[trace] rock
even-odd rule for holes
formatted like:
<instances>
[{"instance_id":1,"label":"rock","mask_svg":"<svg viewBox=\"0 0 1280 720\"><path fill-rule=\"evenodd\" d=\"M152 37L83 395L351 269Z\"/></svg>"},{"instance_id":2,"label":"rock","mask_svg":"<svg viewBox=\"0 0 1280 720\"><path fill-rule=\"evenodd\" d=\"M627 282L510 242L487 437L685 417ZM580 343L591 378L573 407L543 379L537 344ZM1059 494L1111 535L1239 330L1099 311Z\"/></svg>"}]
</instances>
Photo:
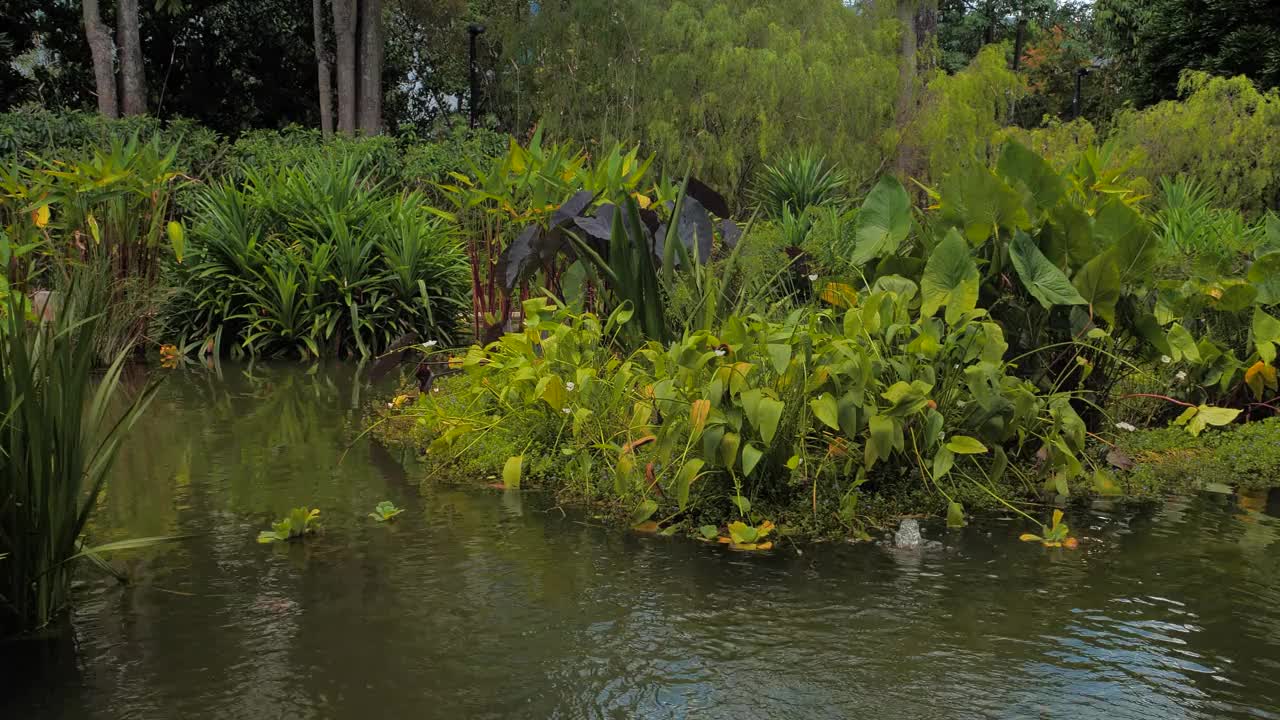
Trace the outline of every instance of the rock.
<instances>
[{"instance_id":1,"label":"rock","mask_svg":"<svg viewBox=\"0 0 1280 720\"><path fill-rule=\"evenodd\" d=\"M894 537L894 545L898 548L915 548L920 546L922 539L919 527L919 522L915 519L903 519Z\"/></svg>"}]
</instances>

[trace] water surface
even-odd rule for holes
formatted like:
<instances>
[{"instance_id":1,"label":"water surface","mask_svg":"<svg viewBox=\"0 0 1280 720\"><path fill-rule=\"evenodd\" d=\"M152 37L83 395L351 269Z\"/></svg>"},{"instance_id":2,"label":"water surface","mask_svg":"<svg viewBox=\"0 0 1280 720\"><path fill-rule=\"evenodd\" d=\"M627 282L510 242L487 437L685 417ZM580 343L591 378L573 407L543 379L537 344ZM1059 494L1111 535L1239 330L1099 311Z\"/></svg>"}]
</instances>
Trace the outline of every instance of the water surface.
<instances>
[{"instance_id":1,"label":"water surface","mask_svg":"<svg viewBox=\"0 0 1280 720\"><path fill-rule=\"evenodd\" d=\"M926 526L945 549L908 553L870 545L785 546L767 555L743 555L685 540L638 536L595 525L587 515L562 513L537 496L418 486L416 466L356 437L370 392L345 368L224 367L221 373L175 372L121 457L94 524L95 539L193 532L181 543L116 558L137 580L126 588L86 575L70 634L60 642L0 645L0 654L28 653L1 678L0 718L666 718L1280 718L1280 495L1203 495L1150 510L1081 514L1071 523L1085 539L1079 552L1051 551L1015 540L1022 527L995 521L954 533ZM321 507L326 532L305 544L263 546L254 541L272 518L301 503ZM407 510L392 527L376 524L366 514L384 498Z\"/></svg>"}]
</instances>

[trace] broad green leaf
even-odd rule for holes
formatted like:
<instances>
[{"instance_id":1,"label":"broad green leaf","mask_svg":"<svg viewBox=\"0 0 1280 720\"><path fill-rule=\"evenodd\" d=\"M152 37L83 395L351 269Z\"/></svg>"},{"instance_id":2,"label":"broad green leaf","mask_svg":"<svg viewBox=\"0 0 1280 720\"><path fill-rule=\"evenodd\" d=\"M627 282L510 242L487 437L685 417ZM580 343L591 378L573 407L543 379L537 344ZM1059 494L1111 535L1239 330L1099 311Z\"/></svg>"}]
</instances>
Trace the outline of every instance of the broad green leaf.
<instances>
[{"instance_id":1,"label":"broad green leaf","mask_svg":"<svg viewBox=\"0 0 1280 720\"><path fill-rule=\"evenodd\" d=\"M856 266L861 266L876 258L894 253L909 234L911 223L911 206L908 194L896 178L886 174L880 179L867 196L855 220L855 244L850 260Z\"/></svg>"},{"instance_id":2,"label":"broad green leaf","mask_svg":"<svg viewBox=\"0 0 1280 720\"><path fill-rule=\"evenodd\" d=\"M1105 496L1117 496L1123 494L1121 490L1116 483L1113 476L1110 472L1100 469L1094 471L1093 478L1093 483L1094 491L1100 495Z\"/></svg>"},{"instance_id":3,"label":"broad green leaf","mask_svg":"<svg viewBox=\"0 0 1280 720\"><path fill-rule=\"evenodd\" d=\"M947 524L948 528L959 528L965 526L965 519L963 506L961 503L952 501L948 503Z\"/></svg>"},{"instance_id":4,"label":"broad green leaf","mask_svg":"<svg viewBox=\"0 0 1280 720\"><path fill-rule=\"evenodd\" d=\"M837 402L834 396L829 392L824 392L818 397L810 401L810 405L816 417L823 423L833 430L839 430L839 411Z\"/></svg>"},{"instance_id":5,"label":"broad green leaf","mask_svg":"<svg viewBox=\"0 0 1280 720\"><path fill-rule=\"evenodd\" d=\"M939 308L945 308L945 317L949 325L953 324L965 314L975 308L978 300L980 277L967 242L953 229L934 250L927 261L921 281L922 306L921 311L922 317L932 317Z\"/></svg>"},{"instance_id":6,"label":"broad green leaf","mask_svg":"<svg viewBox=\"0 0 1280 720\"><path fill-rule=\"evenodd\" d=\"M742 447L742 458L743 472L744 476L750 476L752 472L763 456L764 452L752 444L748 443Z\"/></svg>"},{"instance_id":7,"label":"broad green leaf","mask_svg":"<svg viewBox=\"0 0 1280 720\"><path fill-rule=\"evenodd\" d=\"M780 374L785 372L790 363L792 355L792 349L789 344L777 343L769 343L766 348L771 362L776 372Z\"/></svg>"},{"instance_id":8,"label":"broad green leaf","mask_svg":"<svg viewBox=\"0 0 1280 720\"><path fill-rule=\"evenodd\" d=\"M185 232L182 224L176 221L171 221L167 223L166 231L177 261L180 265L183 261L185 248Z\"/></svg>"},{"instance_id":9,"label":"broad green leaf","mask_svg":"<svg viewBox=\"0 0 1280 720\"><path fill-rule=\"evenodd\" d=\"M699 527L699 532L704 539L709 540L714 540L718 535L718 528L713 525L703 525Z\"/></svg>"},{"instance_id":10,"label":"broad green leaf","mask_svg":"<svg viewBox=\"0 0 1280 720\"><path fill-rule=\"evenodd\" d=\"M645 499L634 509L631 517L632 525L638 525L650 519L658 509L658 503L651 499Z\"/></svg>"},{"instance_id":11,"label":"broad green leaf","mask_svg":"<svg viewBox=\"0 0 1280 720\"><path fill-rule=\"evenodd\" d=\"M1263 305L1270 305L1280 303L1280 249L1265 254L1257 258L1250 267L1247 275L1248 281L1257 289L1257 301ZM1280 220L1275 220L1276 225L1280 227Z\"/></svg>"},{"instance_id":12,"label":"broad green leaf","mask_svg":"<svg viewBox=\"0 0 1280 720\"><path fill-rule=\"evenodd\" d=\"M946 447L942 447L937 450L934 456L932 464L932 475L935 482L940 480L948 474L954 465L955 454Z\"/></svg>"},{"instance_id":13,"label":"broad green leaf","mask_svg":"<svg viewBox=\"0 0 1280 720\"><path fill-rule=\"evenodd\" d=\"M957 454L981 454L987 452L987 447L977 439L969 436L961 435L951 436L946 443L946 448Z\"/></svg>"},{"instance_id":14,"label":"broad green leaf","mask_svg":"<svg viewBox=\"0 0 1280 720\"><path fill-rule=\"evenodd\" d=\"M1046 210L1056 205L1065 191L1065 184L1062 178L1044 158L1015 141L1009 141L1004 144L997 165L998 172L1014 185L1022 185L1031 194L1039 208Z\"/></svg>"},{"instance_id":15,"label":"broad green leaf","mask_svg":"<svg viewBox=\"0 0 1280 720\"><path fill-rule=\"evenodd\" d=\"M874 466L877 461L889 457L894 443L895 429L895 423L892 418L882 415L874 415L868 419L869 433L865 446L864 459L864 466L869 469Z\"/></svg>"},{"instance_id":16,"label":"broad green leaf","mask_svg":"<svg viewBox=\"0 0 1280 720\"><path fill-rule=\"evenodd\" d=\"M522 467L523 455L516 455L508 458L504 465L502 475L504 487L508 489L519 489L521 485Z\"/></svg>"},{"instance_id":17,"label":"broad green leaf","mask_svg":"<svg viewBox=\"0 0 1280 720\"><path fill-rule=\"evenodd\" d=\"M1049 309L1056 305L1079 305L1088 303L1070 282L1064 272L1050 262L1026 233L1018 230L1010 247L1010 258L1023 284L1045 309Z\"/></svg>"},{"instance_id":18,"label":"broad green leaf","mask_svg":"<svg viewBox=\"0 0 1280 720\"><path fill-rule=\"evenodd\" d=\"M736 465L741 439L739 434L735 432L725 432L719 443L719 456L721 464L725 467L731 468Z\"/></svg>"},{"instance_id":19,"label":"broad green leaf","mask_svg":"<svg viewBox=\"0 0 1280 720\"><path fill-rule=\"evenodd\" d=\"M1252 322L1252 331L1255 343L1260 356L1268 365L1275 361L1276 354L1276 344L1280 344L1280 321L1258 307L1255 307Z\"/></svg>"},{"instance_id":20,"label":"broad green leaf","mask_svg":"<svg viewBox=\"0 0 1280 720\"><path fill-rule=\"evenodd\" d=\"M687 460L680 470L676 477L676 492L679 509L683 510L687 507L692 485L704 465L704 460L695 458Z\"/></svg>"},{"instance_id":21,"label":"broad green leaf","mask_svg":"<svg viewBox=\"0 0 1280 720\"><path fill-rule=\"evenodd\" d=\"M993 483L997 483L1003 478L1008 466L1008 457L1002 446L996 446L993 454L994 458L988 474L989 480Z\"/></svg>"},{"instance_id":22,"label":"broad green leaf","mask_svg":"<svg viewBox=\"0 0 1280 720\"><path fill-rule=\"evenodd\" d=\"M762 397L759 403L757 415L758 419L758 428L765 443L772 444L775 435L785 406L781 401L772 398Z\"/></svg>"},{"instance_id":23,"label":"broad green leaf","mask_svg":"<svg viewBox=\"0 0 1280 720\"><path fill-rule=\"evenodd\" d=\"M963 229L964 237L975 246L985 243L993 234L997 228L1026 228L1029 224L1029 219L1020 195L1002 179L981 163L969 163L963 170L947 177L943 184L943 192L939 203L942 216L947 222Z\"/></svg>"},{"instance_id":24,"label":"broad green leaf","mask_svg":"<svg viewBox=\"0 0 1280 720\"><path fill-rule=\"evenodd\" d=\"M1121 280L1119 266L1113 253L1107 252L1095 256L1076 272L1072 280L1074 287L1089 306L1094 315L1103 319L1111 326L1115 325L1116 306L1121 296Z\"/></svg>"},{"instance_id":25,"label":"broad green leaf","mask_svg":"<svg viewBox=\"0 0 1280 720\"><path fill-rule=\"evenodd\" d=\"M536 389L536 396L545 402L556 412L562 412L569 400L569 393L559 376L555 375L548 375L541 380Z\"/></svg>"},{"instance_id":26,"label":"broad green leaf","mask_svg":"<svg viewBox=\"0 0 1280 720\"><path fill-rule=\"evenodd\" d=\"M1155 258L1157 241L1148 221L1117 197L1102 205L1095 216L1094 227L1103 247L1114 248L1122 278L1141 277L1149 273L1151 261Z\"/></svg>"},{"instance_id":27,"label":"broad green leaf","mask_svg":"<svg viewBox=\"0 0 1280 720\"><path fill-rule=\"evenodd\" d=\"M1201 357L1197 344L1191 334L1180 323L1174 323L1167 332L1167 338L1172 351L1172 356L1175 361L1184 360L1193 363L1200 363Z\"/></svg>"}]
</instances>

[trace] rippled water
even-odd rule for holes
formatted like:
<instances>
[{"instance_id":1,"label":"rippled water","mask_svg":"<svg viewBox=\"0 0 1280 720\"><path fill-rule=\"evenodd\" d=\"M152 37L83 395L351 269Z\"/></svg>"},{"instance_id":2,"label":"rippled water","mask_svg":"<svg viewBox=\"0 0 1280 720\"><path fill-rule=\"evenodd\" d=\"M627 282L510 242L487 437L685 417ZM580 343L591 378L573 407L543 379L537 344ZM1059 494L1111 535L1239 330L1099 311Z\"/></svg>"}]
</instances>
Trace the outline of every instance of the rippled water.
<instances>
[{"instance_id":1,"label":"rippled water","mask_svg":"<svg viewBox=\"0 0 1280 720\"><path fill-rule=\"evenodd\" d=\"M367 394L346 370L223 369L223 378L198 372L172 377L117 468L96 521L95 538L194 532L184 542L118 559L138 580L128 588L86 576L70 635L0 646L11 661L1 677L1 718L482 718L489 717L924 718L1280 718L1280 493L1245 497L1210 495L1175 501L1153 511L1078 515L1071 523L1085 539L1080 552L1050 551L1015 540L1022 527L995 521L957 534L926 525L925 538L943 541L942 550L900 551L870 545L786 546L768 555L743 555L684 540L629 535L550 508L536 496L418 487L413 467L362 441L343 458ZM326 532L306 545L261 546L254 539L274 515L306 502L322 508ZM407 509L394 526L380 526L365 516L383 498Z\"/></svg>"}]
</instances>

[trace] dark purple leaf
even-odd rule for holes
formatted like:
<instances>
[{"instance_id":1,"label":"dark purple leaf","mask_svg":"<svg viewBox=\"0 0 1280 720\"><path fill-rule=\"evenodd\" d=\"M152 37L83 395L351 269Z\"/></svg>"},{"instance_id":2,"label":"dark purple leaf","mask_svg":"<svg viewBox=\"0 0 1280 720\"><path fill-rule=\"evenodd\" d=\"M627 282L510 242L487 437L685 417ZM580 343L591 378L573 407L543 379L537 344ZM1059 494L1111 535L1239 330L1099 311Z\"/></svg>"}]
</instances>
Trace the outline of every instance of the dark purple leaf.
<instances>
[{"instance_id":1,"label":"dark purple leaf","mask_svg":"<svg viewBox=\"0 0 1280 720\"><path fill-rule=\"evenodd\" d=\"M691 253L696 246L699 262L706 263L710 259L714 234L712 220L705 207L697 200L691 196L686 196L682 202L678 226L678 236Z\"/></svg>"},{"instance_id":2,"label":"dark purple leaf","mask_svg":"<svg viewBox=\"0 0 1280 720\"><path fill-rule=\"evenodd\" d=\"M722 195L694 177L689 177L687 182L686 195L693 197L708 211L721 218L730 218L731 214L727 203Z\"/></svg>"},{"instance_id":3,"label":"dark purple leaf","mask_svg":"<svg viewBox=\"0 0 1280 720\"><path fill-rule=\"evenodd\" d=\"M650 233L656 233L661 223L660 217L656 211L652 209L640 209L640 216L642 223L646 226Z\"/></svg>"},{"instance_id":4,"label":"dark purple leaf","mask_svg":"<svg viewBox=\"0 0 1280 720\"><path fill-rule=\"evenodd\" d=\"M559 227L567 225L589 208L595 198L595 194L589 191L584 190L576 193L553 213L550 223L552 227Z\"/></svg>"},{"instance_id":5,"label":"dark purple leaf","mask_svg":"<svg viewBox=\"0 0 1280 720\"><path fill-rule=\"evenodd\" d=\"M543 233L540 227L536 224L526 227L514 241L504 249L498 260L496 271L505 289L510 293L523 280L538 257L537 246Z\"/></svg>"},{"instance_id":6,"label":"dark purple leaf","mask_svg":"<svg viewBox=\"0 0 1280 720\"><path fill-rule=\"evenodd\" d=\"M740 226L732 220L728 219L721 220L721 234L723 242L726 246L731 248L735 247L742 235L742 230Z\"/></svg>"}]
</instances>

